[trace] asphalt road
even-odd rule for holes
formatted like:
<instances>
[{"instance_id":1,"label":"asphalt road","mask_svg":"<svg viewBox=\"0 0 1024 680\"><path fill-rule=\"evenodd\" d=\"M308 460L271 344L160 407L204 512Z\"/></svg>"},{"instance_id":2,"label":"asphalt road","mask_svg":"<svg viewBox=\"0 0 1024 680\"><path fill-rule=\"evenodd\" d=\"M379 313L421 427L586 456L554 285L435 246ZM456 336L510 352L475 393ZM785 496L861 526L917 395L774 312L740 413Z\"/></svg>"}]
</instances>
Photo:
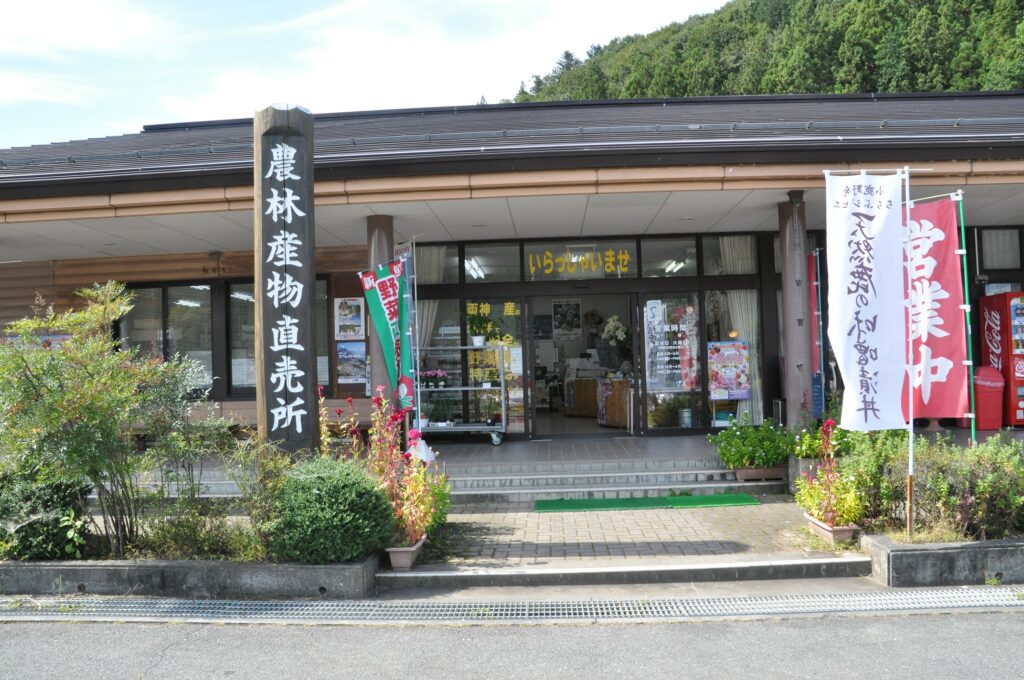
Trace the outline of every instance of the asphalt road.
<instances>
[{"instance_id":1,"label":"asphalt road","mask_svg":"<svg viewBox=\"0 0 1024 680\"><path fill-rule=\"evenodd\" d=\"M339 626L170 624L10 623L0 625L0 678L178 678L192 680L210 678L398 678L488 679L493 678L644 678L930 678L1021 678L1024 674L1020 648L1024 637L1024 612L1000 612L835 616L673 623L442 626L438 625Z\"/></svg>"}]
</instances>

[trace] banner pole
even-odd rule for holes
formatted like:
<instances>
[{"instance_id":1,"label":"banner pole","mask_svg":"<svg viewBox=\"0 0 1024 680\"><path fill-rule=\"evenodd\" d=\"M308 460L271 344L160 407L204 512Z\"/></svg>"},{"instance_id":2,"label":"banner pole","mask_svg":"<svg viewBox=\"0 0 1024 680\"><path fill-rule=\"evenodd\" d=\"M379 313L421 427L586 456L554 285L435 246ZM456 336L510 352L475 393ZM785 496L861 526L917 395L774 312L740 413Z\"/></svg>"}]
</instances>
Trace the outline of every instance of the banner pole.
<instances>
[{"instance_id":1,"label":"banner pole","mask_svg":"<svg viewBox=\"0 0 1024 680\"><path fill-rule=\"evenodd\" d=\"M906 528L908 537L913 536L914 520L913 484L914 466L914 408L915 398L913 374L913 327L912 316L908 305L907 320L907 357L906 368L908 379L908 430L909 434L908 451L907 497L906 514ZM904 294L905 304L909 304L910 296L910 274L908 266L911 262L910 223L910 167L904 167L904 226L906 259L904 268L905 288Z\"/></svg>"},{"instance_id":2,"label":"banner pole","mask_svg":"<svg viewBox=\"0 0 1024 680\"><path fill-rule=\"evenodd\" d=\"M817 296L816 312L818 320L819 370L822 382L822 391L824 396L825 384L825 374L824 370L825 364L825 349L823 335L823 308L822 295L820 255L822 250L819 246L814 252L816 272L816 279L815 284Z\"/></svg>"},{"instance_id":3,"label":"banner pole","mask_svg":"<svg viewBox=\"0 0 1024 680\"><path fill-rule=\"evenodd\" d=\"M974 383L974 371L971 308L971 298L969 284L966 238L966 225L964 216L963 197L963 190L958 190L951 198L958 203L958 212L961 244L960 249L963 274L965 326L968 363L968 379L969 399L971 415L970 421L971 433L971 447L977 447L976 409Z\"/></svg>"}]
</instances>

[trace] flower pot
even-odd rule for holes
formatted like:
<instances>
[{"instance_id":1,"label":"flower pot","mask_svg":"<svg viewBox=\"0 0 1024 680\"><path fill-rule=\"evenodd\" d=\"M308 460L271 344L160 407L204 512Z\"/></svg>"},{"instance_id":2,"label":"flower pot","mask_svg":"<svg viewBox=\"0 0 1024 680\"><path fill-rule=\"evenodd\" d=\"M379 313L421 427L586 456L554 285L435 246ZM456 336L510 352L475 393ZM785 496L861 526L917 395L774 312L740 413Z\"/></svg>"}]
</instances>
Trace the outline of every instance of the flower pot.
<instances>
[{"instance_id":1,"label":"flower pot","mask_svg":"<svg viewBox=\"0 0 1024 680\"><path fill-rule=\"evenodd\" d=\"M811 532L833 545L839 542L846 543L852 541L855 534L860 528L856 525L852 524L843 526L831 527L804 512L804 516L808 521Z\"/></svg>"},{"instance_id":2,"label":"flower pot","mask_svg":"<svg viewBox=\"0 0 1024 680\"><path fill-rule=\"evenodd\" d=\"M390 562L393 571L410 571L418 556L426 540L426 534L416 544L406 547L391 547L386 549Z\"/></svg>"},{"instance_id":3,"label":"flower pot","mask_svg":"<svg viewBox=\"0 0 1024 680\"><path fill-rule=\"evenodd\" d=\"M735 468L734 472L738 481L756 481L779 480L786 480L788 475L788 465L781 465L770 467L749 467Z\"/></svg>"},{"instance_id":4,"label":"flower pot","mask_svg":"<svg viewBox=\"0 0 1024 680\"><path fill-rule=\"evenodd\" d=\"M471 342L473 347L483 347L485 343L486 336L471 336Z\"/></svg>"}]
</instances>

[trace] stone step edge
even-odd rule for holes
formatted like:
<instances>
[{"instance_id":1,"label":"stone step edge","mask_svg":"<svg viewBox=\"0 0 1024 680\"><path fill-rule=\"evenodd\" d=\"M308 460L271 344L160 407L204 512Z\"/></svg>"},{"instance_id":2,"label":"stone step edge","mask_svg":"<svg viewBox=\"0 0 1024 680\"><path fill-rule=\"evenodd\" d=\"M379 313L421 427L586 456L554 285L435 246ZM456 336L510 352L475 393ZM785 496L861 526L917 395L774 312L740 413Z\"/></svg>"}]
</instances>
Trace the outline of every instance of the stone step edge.
<instances>
[{"instance_id":1,"label":"stone step edge","mask_svg":"<svg viewBox=\"0 0 1024 680\"><path fill-rule=\"evenodd\" d=\"M785 480L772 481L745 482L735 481L706 481L684 482L676 484L624 484L605 486L549 487L515 487L509 488L503 487L468 489L453 489L450 496L499 494L518 495L541 493L549 494L558 493L600 492L652 490L667 490L697 488L747 488L753 491L765 486L774 486L786 484Z\"/></svg>"},{"instance_id":2,"label":"stone step edge","mask_svg":"<svg viewBox=\"0 0 1024 680\"><path fill-rule=\"evenodd\" d=\"M667 470L653 470L633 471L629 470L611 471L553 472L549 473L525 474L516 473L502 474L467 475L455 475L449 474L449 481L525 480L533 479L570 478L635 476L639 477L673 475L715 475L732 473L734 471L723 468L708 468L706 469Z\"/></svg>"},{"instance_id":3,"label":"stone step edge","mask_svg":"<svg viewBox=\"0 0 1024 680\"><path fill-rule=\"evenodd\" d=\"M698 461L666 459L619 461L558 462L552 461L517 462L485 461L469 463L465 462L448 463L441 454L439 461L448 474L486 474L549 473L610 472L626 470L646 470L699 471L711 469L718 469L723 465L719 459L702 460ZM489 471L475 472L483 468Z\"/></svg>"},{"instance_id":4,"label":"stone step edge","mask_svg":"<svg viewBox=\"0 0 1024 680\"><path fill-rule=\"evenodd\" d=\"M765 580L856 577L871 576L873 562L869 556L855 556L686 564L672 564L551 568L466 568L438 571L415 570L408 572L381 571L376 574L375 585L378 592L405 587L441 588L478 586L491 587L522 585L592 585L643 583Z\"/></svg>"}]
</instances>

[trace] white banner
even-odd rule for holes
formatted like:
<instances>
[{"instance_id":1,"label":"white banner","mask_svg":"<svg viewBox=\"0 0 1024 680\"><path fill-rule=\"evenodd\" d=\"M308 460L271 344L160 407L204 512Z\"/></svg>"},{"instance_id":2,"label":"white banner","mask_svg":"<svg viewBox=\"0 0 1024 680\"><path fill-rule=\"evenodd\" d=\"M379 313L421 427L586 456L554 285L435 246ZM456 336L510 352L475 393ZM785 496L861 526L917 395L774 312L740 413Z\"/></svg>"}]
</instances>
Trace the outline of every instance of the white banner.
<instances>
[{"instance_id":1,"label":"white banner","mask_svg":"<svg viewBox=\"0 0 1024 680\"><path fill-rule=\"evenodd\" d=\"M840 426L845 429L864 431L905 428L901 398L906 369L906 336L902 183L905 176L900 172L892 175L874 176L865 174L842 176L826 175L827 257L829 283L829 320L828 335L845 385Z\"/></svg>"}]
</instances>

